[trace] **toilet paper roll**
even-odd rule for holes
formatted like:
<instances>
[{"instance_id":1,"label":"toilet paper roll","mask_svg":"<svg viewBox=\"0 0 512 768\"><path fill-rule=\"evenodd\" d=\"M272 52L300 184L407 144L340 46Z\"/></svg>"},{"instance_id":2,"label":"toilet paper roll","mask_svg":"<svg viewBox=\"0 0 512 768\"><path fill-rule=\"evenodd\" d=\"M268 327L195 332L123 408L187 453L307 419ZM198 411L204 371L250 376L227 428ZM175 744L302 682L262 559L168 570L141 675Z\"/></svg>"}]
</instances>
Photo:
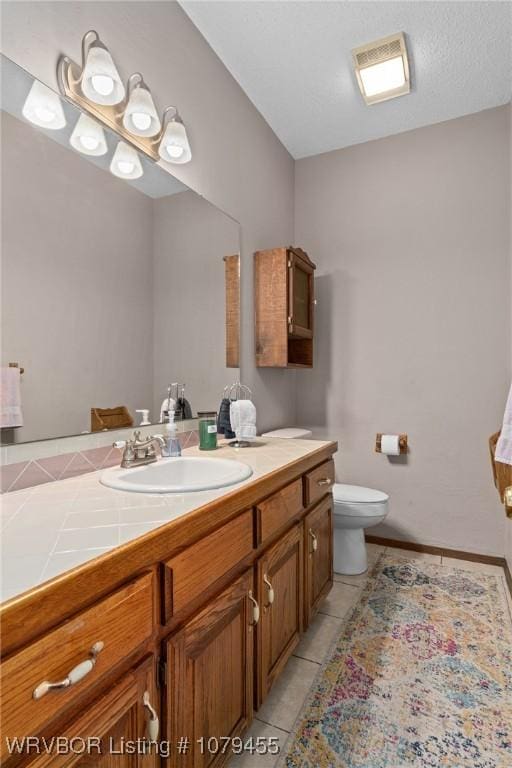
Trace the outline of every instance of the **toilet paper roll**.
<instances>
[{"instance_id":1,"label":"toilet paper roll","mask_svg":"<svg viewBox=\"0 0 512 768\"><path fill-rule=\"evenodd\" d=\"M394 455L392 456L400 455L399 435L391 435L383 434L381 438L381 453L388 455Z\"/></svg>"}]
</instances>

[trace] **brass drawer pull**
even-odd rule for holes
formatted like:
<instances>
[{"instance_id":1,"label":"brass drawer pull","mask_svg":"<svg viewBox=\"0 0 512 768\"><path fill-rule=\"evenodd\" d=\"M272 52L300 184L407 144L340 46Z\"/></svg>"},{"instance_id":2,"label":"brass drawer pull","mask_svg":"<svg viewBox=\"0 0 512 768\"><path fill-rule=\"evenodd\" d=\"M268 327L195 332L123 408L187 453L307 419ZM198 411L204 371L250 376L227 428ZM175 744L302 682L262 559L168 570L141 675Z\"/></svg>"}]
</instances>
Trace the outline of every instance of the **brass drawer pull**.
<instances>
[{"instance_id":1,"label":"brass drawer pull","mask_svg":"<svg viewBox=\"0 0 512 768\"><path fill-rule=\"evenodd\" d=\"M312 550L313 552L317 551L318 547L318 539L316 535L313 531L314 530L310 529L309 534L312 540Z\"/></svg>"},{"instance_id":2,"label":"brass drawer pull","mask_svg":"<svg viewBox=\"0 0 512 768\"><path fill-rule=\"evenodd\" d=\"M274 596L275 598L274 591L272 585L267 576L267 574L264 574L263 579L263 581L267 587L268 591L268 604L270 604L271 605L274 601Z\"/></svg>"},{"instance_id":3,"label":"brass drawer pull","mask_svg":"<svg viewBox=\"0 0 512 768\"><path fill-rule=\"evenodd\" d=\"M260 616L260 610L259 605L255 598L253 596L252 591L249 591L248 596L251 601L253 604L253 625L256 625L258 623Z\"/></svg>"},{"instance_id":4,"label":"brass drawer pull","mask_svg":"<svg viewBox=\"0 0 512 768\"><path fill-rule=\"evenodd\" d=\"M148 691L145 691L143 697L143 704L149 714L149 718L147 728L147 740L151 743L157 742L159 734L159 720L157 712L151 704L150 699L150 695Z\"/></svg>"},{"instance_id":5,"label":"brass drawer pull","mask_svg":"<svg viewBox=\"0 0 512 768\"><path fill-rule=\"evenodd\" d=\"M92 671L96 663L98 655L104 649L104 644L101 640L94 644L89 652L90 658L81 662L77 665L68 673L67 677L60 681L55 683L45 681L39 684L33 691L33 698L37 700L43 697L51 690L59 690L67 688L79 682Z\"/></svg>"},{"instance_id":6,"label":"brass drawer pull","mask_svg":"<svg viewBox=\"0 0 512 768\"><path fill-rule=\"evenodd\" d=\"M330 478L326 477L325 478L321 478L317 480L317 485L320 486L328 486L332 484L332 480Z\"/></svg>"}]
</instances>

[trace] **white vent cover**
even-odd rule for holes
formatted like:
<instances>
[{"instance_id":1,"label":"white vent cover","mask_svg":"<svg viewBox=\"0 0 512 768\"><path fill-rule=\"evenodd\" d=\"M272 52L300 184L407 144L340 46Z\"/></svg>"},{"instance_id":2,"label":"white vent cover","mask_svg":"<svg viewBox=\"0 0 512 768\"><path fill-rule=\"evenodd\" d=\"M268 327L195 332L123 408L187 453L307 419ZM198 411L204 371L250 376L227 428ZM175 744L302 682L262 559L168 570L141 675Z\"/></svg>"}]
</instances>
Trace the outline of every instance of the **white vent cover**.
<instances>
[{"instance_id":1,"label":"white vent cover","mask_svg":"<svg viewBox=\"0 0 512 768\"><path fill-rule=\"evenodd\" d=\"M410 76L407 51L404 34L400 32L356 48L352 50L354 66L359 86L365 102L370 105L396 97L410 92Z\"/></svg>"}]
</instances>

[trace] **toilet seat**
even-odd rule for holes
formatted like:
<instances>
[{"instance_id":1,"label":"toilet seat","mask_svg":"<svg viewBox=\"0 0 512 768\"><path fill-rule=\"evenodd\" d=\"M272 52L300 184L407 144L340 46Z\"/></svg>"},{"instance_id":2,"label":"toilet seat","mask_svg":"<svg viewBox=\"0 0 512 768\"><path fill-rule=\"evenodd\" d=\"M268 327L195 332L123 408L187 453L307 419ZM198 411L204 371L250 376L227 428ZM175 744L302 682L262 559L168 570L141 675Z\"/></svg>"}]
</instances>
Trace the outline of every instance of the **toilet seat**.
<instances>
[{"instance_id":1,"label":"toilet seat","mask_svg":"<svg viewBox=\"0 0 512 768\"><path fill-rule=\"evenodd\" d=\"M381 491L360 486L335 483L333 487L334 510L334 514L352 516L361 516L363 517L378 516L382 514L383 507L389 499L389 495Z\"/></svg>"}]
</instances>

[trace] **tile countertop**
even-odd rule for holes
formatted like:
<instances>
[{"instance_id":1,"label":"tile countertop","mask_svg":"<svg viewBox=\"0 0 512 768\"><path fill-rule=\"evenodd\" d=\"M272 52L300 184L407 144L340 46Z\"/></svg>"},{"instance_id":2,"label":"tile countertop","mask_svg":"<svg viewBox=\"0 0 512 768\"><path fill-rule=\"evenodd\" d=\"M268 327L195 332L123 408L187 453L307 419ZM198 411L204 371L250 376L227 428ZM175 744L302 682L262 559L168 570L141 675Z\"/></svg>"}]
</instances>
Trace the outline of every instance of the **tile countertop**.
<instances>
[{"instance_id":1,"label":"tile countertop","mask_svg":"<svg viewBox=\"0 0 512 768\"><path fill-rule=\"evenodd\" d=\"M253 470L252 476L243 482L220 489L182 494L149 494L114 490L100 484L101 471L5 494L1 498L1 561L0 602L12 598L46 581L190 512L297 460L327 445L327 440L259 439L249 448L235 450L222 441L215 452L200 452L196 447L184 450L183 455L192 456L232 458L249 464Z\"/></svg>"}]
</instances>

